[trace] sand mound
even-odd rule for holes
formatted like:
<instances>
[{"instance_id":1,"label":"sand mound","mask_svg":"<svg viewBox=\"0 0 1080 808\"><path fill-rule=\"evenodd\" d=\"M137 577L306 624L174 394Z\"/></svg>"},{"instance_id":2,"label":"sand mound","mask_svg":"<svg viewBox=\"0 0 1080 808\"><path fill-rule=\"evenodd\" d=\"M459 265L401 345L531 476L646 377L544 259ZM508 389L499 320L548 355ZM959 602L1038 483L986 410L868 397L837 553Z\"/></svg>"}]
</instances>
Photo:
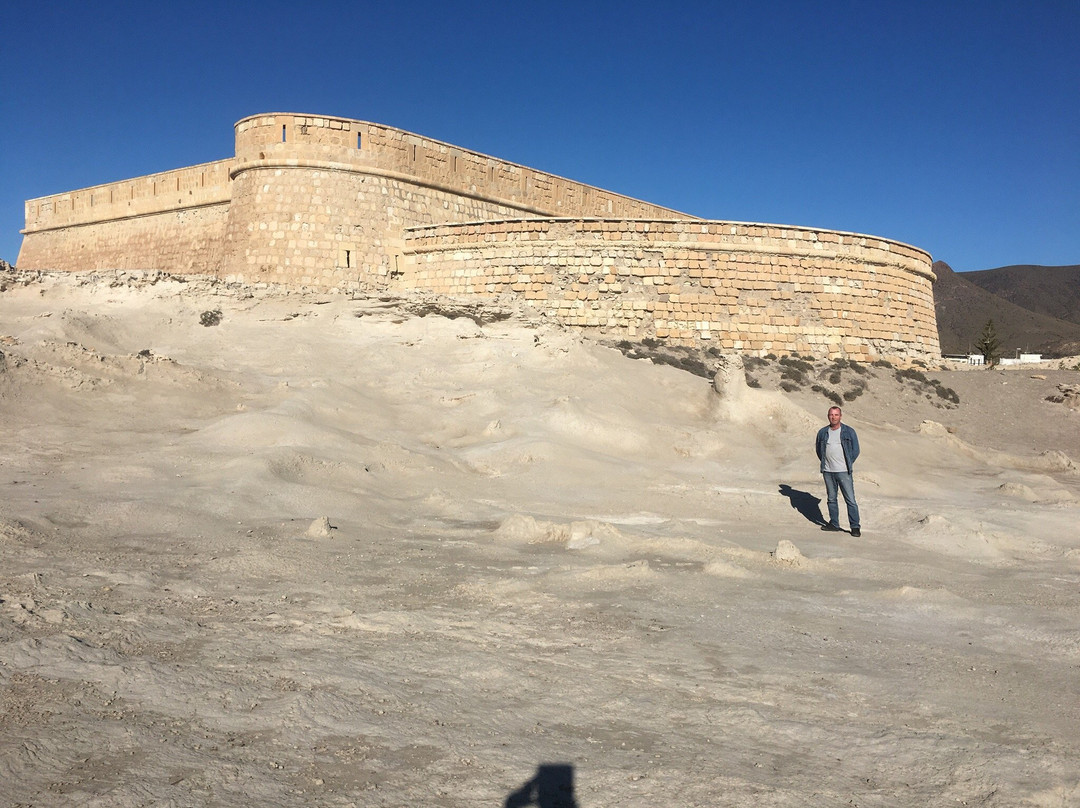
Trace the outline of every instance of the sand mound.
<instances>
[{"instance_id":1,"label":"sand mound","mask_svg":"<svg viewBox=\"0 0 1080 808\"><path fill-rule=\"evenodd\" d=\"M732 563L720 560L715 560L707 563L703 566L703 571L708 575L724 578L746 578L751 577L751 573L747 570Z\"/></svg>"},{"instance_id":2,"label":"sand mound","mask_svg":"<svg viewBox=\"0 0 1080 808\"><path fill-rule=\"evenodd\" d=\"M330 522L329 518L324 516L314 520L305 532L306 536L312 538L326 538L332 535L332 531L336 529Z\"/></svg>"},{"instance_id":3,"label":"sand mound","mask_svg":"<svg viewBox=\"0 0 1080 808\"><path fill-rule=\"evenodd\" d=\"M941 440L957 453L986 464L1017 469L1026 469L1064 473L1072 475L1080 474L1080 468L1065 453L1058 450L1045 450L1034 456L1014 454L992 450L979 450L959 439L940 423L928 420L921 423L919 433Z\"/></svg>"},{"instance_id":4,"label":"sand mound","mask_svg":"<svg viewBox=\"0 0 1080 808\"><path fill-rule=\"evenodd\" d=\"M778 563L790 566L800 566L805 562L805 558L801 552L791 541L784 539L779 542L771 557Z\"/></svg>"},{"instance_id":5,"label":"sand mound","mask_svg":"<svg viewBox=\"0 0 1080 808\"><path fill-rule=\"evenodd\" d=\"M864 445L855 474L868 542L819 530L823 493L812 441L828 404L819 392L747 389L734 360L713 387L696 375L639 361L528 317L377 296L334 298L122 273L32 278L0 294L0 729L0 794L13 805L168 805L498 805L564 760L582 805L753 804L935 804L1065 804L1080 776L1080 715L1075 692L1079 557L1072 410L1044 398L1064 378L972 374L949 409L918 395L896 396L892 370L880 370L845 412ZM200 324L205 311L222 312L214 326ZM1018 432L1012 412L1032 413Z\"/></svg>"},{"instance_id":6,"label":"sand mound","mask_svg":"<svg viewBox=\"0 0 1080 808\"><path fill-rule=\"evenodd\" d=\"M571 550L579 550L602 544L623 544L623 537L619 530L612 525L592 520L573 521L568 524L560 524L536 519L529 515L515 514L503 520L496 532L497 541L509 544L536 544L559 543Z\"/></svg>"}]
</instances>

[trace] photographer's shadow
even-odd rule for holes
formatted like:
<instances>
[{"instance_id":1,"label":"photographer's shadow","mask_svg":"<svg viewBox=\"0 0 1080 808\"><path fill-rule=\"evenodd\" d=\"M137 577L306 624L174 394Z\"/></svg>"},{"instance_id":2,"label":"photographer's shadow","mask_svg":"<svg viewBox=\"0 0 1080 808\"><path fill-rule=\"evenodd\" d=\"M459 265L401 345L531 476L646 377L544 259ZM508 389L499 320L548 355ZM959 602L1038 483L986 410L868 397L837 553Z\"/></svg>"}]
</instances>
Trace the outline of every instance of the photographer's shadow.
<instances>
[{"instance_id":1,"label":"photographer's shadow","mask_svg":"<svg viewBox=\"0 0 1080 808\"><path fill-rule=\"evenodd\" d=\"M821 513L820 507L821 499L807 492L795 489L786 484L780 484L779 493L789 499L791 506L795 509L809 521L816 525L822 525L826 522Z\"/></svg>"},{"instance_id":2,"label":"photographer's shadow","mask_svg":"<svg viewBox=\"0 0 1080 808\"><path fill-rule=\"evenodd\" d=\"M578 808L574 793L574 781L573 766L568 764L539 764L535 776L509 795L504 803L504 808L525 808L530 805L539 808Z\"/></svg>"}]
</instances>

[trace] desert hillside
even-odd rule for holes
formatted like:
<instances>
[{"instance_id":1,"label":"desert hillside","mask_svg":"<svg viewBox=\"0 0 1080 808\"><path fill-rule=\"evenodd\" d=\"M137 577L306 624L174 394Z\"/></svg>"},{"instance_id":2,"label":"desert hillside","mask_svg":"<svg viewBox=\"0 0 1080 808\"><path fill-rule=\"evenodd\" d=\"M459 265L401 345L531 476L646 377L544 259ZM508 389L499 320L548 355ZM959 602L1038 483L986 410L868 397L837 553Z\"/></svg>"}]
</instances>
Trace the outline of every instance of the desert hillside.
<instances>
[{"instance_id":1,"label":"desert hillside","mask_svg":"<svg viewBox=\"0 0 1080 808\"><path fill-rule=\"evenodd\" d=\"M136 273L27 276L7 271L0 280L0 797L3 805L516 806L1062 806L1080 803L1080 585L1080 419L1072 365L1021 371L939 371L787 359L723 365L718 384L628 347L598 345L509 309L448 310L425 300L290 294ZM855 471L864 535L821 532L823 488L811 445L834 395L863 444Z\"/></svg>"},{"instance_id":2,"label":"desert hillside","mask_svg":"<svg viewBox=\"0 0 1080 808\"><path fill-rule=\"evenodd\" d=\"M1032 311L1074 323L1080 324L1080 266L1049 266L1016 265L964 273L963 277L980 287L1009 301Z\"/></svg>"},{"instance_id":3,"label":"desert hillside","mask_svg":"<svg viewBox=\"0 0 1080 808\"><path fill-rule=\"evenodd\" d=\"M1015 350L1043 353L1049 356L1068 356L1080 353L1080 324L1072 318L1064 319L1052 313L1061 310L1054 301L1055 297L1065 301L1076 301L1077 291L1068 289L1071 276L1051 273L1041 282L1039 272L994 274L1000 270L991 270L989 275L977 272L955 273L946 263L939 261L933 265L937 280L934 285L935 308L942 353L965 353L972 350L988 320L993 320L1004 354L1011 357Z\"/></svg>"}]
</instances>

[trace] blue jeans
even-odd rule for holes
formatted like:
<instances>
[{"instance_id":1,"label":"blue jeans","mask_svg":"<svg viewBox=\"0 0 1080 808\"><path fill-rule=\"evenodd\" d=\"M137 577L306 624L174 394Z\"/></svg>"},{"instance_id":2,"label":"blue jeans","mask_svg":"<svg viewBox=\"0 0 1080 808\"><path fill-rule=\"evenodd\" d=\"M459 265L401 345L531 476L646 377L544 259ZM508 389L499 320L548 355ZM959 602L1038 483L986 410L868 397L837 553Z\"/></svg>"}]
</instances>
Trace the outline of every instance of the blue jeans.
<instances>
[{"instance_id":1,"label":"blue jeans","mask_svg":"<svg viewBox=\"0 0 1080 808\"><path fill-rule=\"evenodd\" d=\"M854 493L852 473L844 472L831 472L825 471L823 475L827 494L827 504L829 516L829 523L835 527L839 527L838 487L846 503L850 529L860 529L860 520L859 511Z\"/></svg>"}]
</instances>

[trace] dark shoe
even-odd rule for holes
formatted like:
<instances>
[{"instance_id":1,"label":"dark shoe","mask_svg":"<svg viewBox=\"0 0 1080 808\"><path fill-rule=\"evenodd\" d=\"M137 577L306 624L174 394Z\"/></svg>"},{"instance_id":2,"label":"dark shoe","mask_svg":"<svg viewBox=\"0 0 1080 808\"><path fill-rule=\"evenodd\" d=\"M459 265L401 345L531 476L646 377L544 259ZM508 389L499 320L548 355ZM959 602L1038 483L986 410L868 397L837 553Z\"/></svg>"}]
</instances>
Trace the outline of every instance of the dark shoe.
<instances>
[{"instance_id":1,"label":"dark shoe","mask_svg":"<svg viewBox=\"0 0 1080 808\"><path fill-rule=\"evenodd\" d=\"M836 532L842 532L842 529L840 527L827 523L821 527L821 531Z\"/></svg>"},{"instance_id":2,"label":"dark shoe","mask_svg":"<svg viewBox=\"0 0 1080 808\"><path fill-rule=\"evenodd\" d=\"M861 532L860 528L853 528L851 531L851 536L857 538L861 536Z\"/></svg>"}]
</instances>

